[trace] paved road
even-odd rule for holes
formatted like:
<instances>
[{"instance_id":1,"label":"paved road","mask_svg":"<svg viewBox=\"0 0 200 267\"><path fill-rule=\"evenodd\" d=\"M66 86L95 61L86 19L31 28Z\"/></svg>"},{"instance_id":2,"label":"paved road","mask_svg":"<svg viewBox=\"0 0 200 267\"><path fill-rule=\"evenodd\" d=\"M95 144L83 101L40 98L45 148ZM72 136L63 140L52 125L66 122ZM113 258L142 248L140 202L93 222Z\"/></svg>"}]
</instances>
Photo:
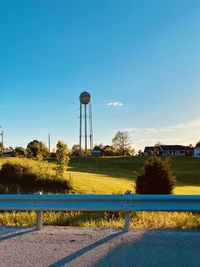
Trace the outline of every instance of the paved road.
<instances>
[{"instance_id":1,"label":"paved road","mask_svg":"<svg viewBox=\"0 0 200 267\"><path fill-rule=\"evenodd\" d=\"M128 233L122 233L120 229L83 228L73 227L44 227L41 232L37 231L32 228L22 227L6 227L0 226L0 267L20 267L37 266L41 267L45 266L56 267L62 266L77 267L104 267L159 266L183 266L200 266L200 231L190 230L148 230L138 229L132 230Z\"/></svg>"}]
</instances>

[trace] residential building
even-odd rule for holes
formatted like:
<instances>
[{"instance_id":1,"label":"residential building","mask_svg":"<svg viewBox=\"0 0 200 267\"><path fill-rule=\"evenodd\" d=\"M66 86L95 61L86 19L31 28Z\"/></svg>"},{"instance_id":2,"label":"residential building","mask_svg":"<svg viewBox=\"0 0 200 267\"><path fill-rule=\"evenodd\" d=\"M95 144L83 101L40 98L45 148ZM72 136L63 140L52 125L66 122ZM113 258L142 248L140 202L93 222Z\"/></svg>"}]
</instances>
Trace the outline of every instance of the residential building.
<instances>
[{"instance_id":1,"label":"residential building","mask_svg":"<svg viewBox=\"0 0 200 267\"><path fill-rule=\"evenodd\" d=\"M152 154L155 153L158 155L163 156L193 156L194 150L195 149L191 146L173 145L160 145L158 146L151 146L145 147L144 151L144 155L147 156Z\"/></svg>"}]
</instances>

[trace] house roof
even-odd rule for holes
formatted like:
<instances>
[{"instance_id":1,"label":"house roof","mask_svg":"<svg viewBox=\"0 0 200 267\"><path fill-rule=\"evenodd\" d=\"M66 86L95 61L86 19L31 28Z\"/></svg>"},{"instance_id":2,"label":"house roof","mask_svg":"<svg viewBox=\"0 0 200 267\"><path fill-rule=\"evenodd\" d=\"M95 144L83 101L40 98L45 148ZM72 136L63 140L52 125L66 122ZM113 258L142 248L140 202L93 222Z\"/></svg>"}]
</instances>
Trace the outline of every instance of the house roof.
<instances>
[{"instance_id":1,"label":"house roof","mask_svg":"<svg viewBox=\"0 0 200 267\"><path fill-rule=\"evenodd\" d=\"M192 151L193 149L193 148L189 146L175 145L161 145L156 147L154 146L146 146L144 150L145 153L149 153L148 152L156 150L156 151L160 150L161 151L178 151L182 150L187 151Z\"/></svg>"},{"instance_id":2,"label":"house roof","mask_svg":"<svg viewBox=\"0 0 200 267\"><path fill-rule=\"evenodd\" d=\"M170 151L168 150L174 151L185 150L189 151L188 150L190 151L194 149L193 148L189 146L177 145L162 145L160 146L161 150L166 151Z\"/></svg>"}]
</instances>

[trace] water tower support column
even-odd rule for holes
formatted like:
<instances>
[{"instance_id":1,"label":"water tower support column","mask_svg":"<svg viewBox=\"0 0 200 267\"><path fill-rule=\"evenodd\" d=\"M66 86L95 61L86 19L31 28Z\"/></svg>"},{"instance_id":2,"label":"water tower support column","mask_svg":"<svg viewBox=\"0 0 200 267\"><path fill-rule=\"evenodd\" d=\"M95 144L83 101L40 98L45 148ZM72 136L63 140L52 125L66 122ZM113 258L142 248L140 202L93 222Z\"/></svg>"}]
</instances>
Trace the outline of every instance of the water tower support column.
<instances>
[{"instance_id":1,"label":"water tower support column","mask_svg":"<svg viewBox=\"0 0 200 267\"><path fill-rule=\"evenodd\" d=\"M80 123L79 142L79 154L81 157L82 153L82 129L84 126L84 133L85 139L84 137L85 143L85 155L87 155L87 154L88 146L87 148L88 142L88 136L89 138L90 146L90 150L94 149L93 148L93 139L92 120L92 113L91 100L92 102L91 95L87 92L82 92L80 95L79 99L80 101ZM82 105L84 105L84 112L83 110L84 116L82 113ZM87 131L88 129L89 126L89 137ZM89 115L88 117L87 112L89 112ZM89 120L88 122L88 126L87 124L87 120ZM87 106L88 104L88 108L87 110ZM83 123L83 125L82 126L82 121ZM83 115L84 117L84 118L82 117ZM89 108L89 111L88 110ZM84 123L83 121L84 120Z\"/></svg>"}]
</instances>

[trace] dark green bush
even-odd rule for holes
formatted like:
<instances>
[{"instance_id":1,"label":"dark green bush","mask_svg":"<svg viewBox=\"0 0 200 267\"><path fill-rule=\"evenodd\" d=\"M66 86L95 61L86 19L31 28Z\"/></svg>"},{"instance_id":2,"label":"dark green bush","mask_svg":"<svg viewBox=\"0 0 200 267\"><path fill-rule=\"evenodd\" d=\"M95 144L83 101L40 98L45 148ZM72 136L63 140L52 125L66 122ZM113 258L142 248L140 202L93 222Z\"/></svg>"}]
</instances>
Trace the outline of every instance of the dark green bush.
<instances>
[{"instance_id":1,"label":"dark green bush","mask_svg":"<svg viewBox=\"0 0 200 267\"><path fill-rule=\"evenodd\" d=\"M0 173L0 193L34 193L39 191L43 191L45 193L65 193L69 192L72 188L70 181L58 178L54 176L50 176L48 173L44 177L40 177L39 174L33 172L33 171L29 166L25 166L21 164L17 163L12 163L8 162L3 164Z\"/></svg>"},{"instance_id":2,"label":"dark green bush","mask_svg":"<svg viewBox=\"0 0 200 267\"><path fill-rule=\"evenodd\" d=\"M161 159L160 157L153 155L146 161L145 162L141 174L138 175L136 181L136 193L139 194L172 194L173 190L176 180L175 176L173 176L169 159Z\"/></svg>"}]
</instances>

